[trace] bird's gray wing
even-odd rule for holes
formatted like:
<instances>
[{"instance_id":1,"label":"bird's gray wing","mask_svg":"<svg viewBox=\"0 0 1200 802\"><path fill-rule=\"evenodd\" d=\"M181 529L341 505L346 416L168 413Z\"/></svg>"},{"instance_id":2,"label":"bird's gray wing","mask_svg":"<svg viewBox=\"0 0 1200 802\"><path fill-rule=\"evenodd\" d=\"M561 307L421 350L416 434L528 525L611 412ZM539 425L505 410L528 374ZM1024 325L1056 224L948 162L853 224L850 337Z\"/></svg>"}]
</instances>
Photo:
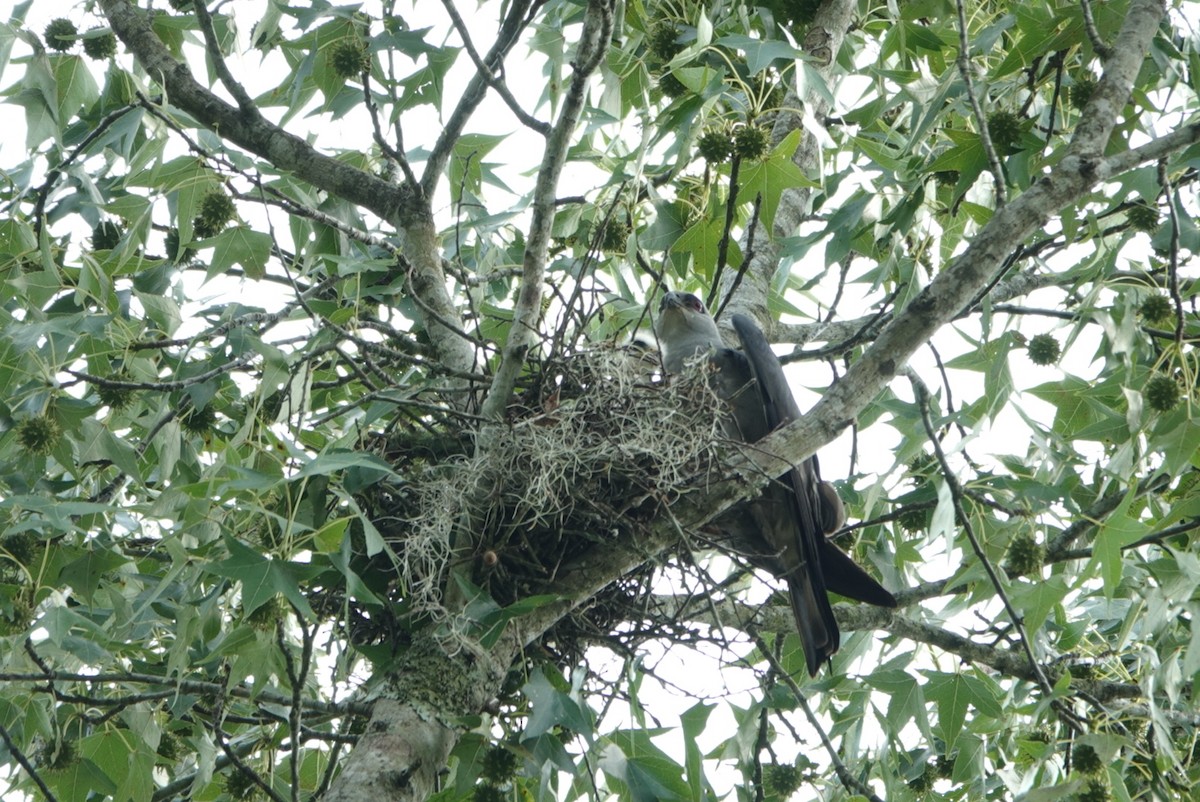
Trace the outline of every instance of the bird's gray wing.
<instances>
[{"instance_id":1,"label":"bird's gray wing","mask_svg":"<svg viewBox=\"0 0 1200 802\"><path fill-rule=\"evenodd\" d=\"M819 669L838 649L840 634L826 592L826 585L820 558L821 544L825 539L822 515L823 505L810 459L769 484L760 498L751 503L751 513L768 545L777 552L782 576L788 584L790 600L810 675L815 675ZM745 315L734 315L732 321L755 382L765 434L784 422L799 417L799 411L784 378L781 366L758 327Z\"/></svg>"},{"instance_id":2,"label":"bird's gray wing","mask_svg":"<svg viewBox=\"0 0 1200 802\"><path fill-rule=\"evenodd\" d=\"M771 547L778 548L811 675L838 649L839 632L825 590L830 590L850 598L882 606L895 607L895 598L825 536L841 525L840 501L831 487L820 479L819 461L814 455L772 483L764 494L760 526ZM762 410L764 434L801 416L780 364L762 332L750 318L736 313L731 319L754 379Z\"/></svg>"}]
</instances>

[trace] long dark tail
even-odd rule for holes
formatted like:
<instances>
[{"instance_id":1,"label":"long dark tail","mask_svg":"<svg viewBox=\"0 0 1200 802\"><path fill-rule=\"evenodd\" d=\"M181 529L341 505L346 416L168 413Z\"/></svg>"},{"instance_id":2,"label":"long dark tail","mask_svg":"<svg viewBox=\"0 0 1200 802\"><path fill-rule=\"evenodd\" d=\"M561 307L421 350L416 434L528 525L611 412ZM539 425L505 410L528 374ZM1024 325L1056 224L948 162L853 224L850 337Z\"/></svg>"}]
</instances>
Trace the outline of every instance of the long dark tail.
<instances>
[{"instance_id":1,"label":"long dark tail","mask_svg":"<svg viewBox=\"0 0 1200 802\"><path fill-rule=\"evenodd\" d=\"M827 539L822 537L819 544L821 565L827 589L851 599L883 607L897 607L896 598L861 567L854 562L851 557Z\"/></svg>"},{"instance_id":2,"label":"long dark tail","mask_svg":"<svg viewBox=\"0 0 1200 802\"><path fill-rule=\"evenodd\" d=\"M840 646L840 633L827 597L823 590L818 594L809 577L787 577L789 595L798 634L800 638L810 676L816 676L821 666L828 661Z\"/></svg>"}]
</instances>

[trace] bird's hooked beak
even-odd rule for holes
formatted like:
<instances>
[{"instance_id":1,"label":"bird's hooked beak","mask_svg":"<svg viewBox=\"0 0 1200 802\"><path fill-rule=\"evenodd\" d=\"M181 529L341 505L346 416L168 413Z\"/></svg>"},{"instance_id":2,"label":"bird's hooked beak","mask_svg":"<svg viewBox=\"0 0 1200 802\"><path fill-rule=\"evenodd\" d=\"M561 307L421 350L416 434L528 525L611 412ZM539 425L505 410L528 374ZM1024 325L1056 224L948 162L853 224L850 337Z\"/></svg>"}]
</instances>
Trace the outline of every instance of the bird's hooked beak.
<instances>
[{"instance_id":1,"label":"bird's hooked beak","mask_svg":"<svg viewBox=\"0 0 1200 802\"><path fill-rule=\"evenodd\" d=\"M678 297L680 293L672 291L664 294L661 298L658 307L658 312L661 314L670 308L674 308L683 305Z\"/></svg>"},{"instance_id":2,"label":"bird's hooked beak","mask_svg":"<svg viewBox=\"0 0 1200 802\"><path fill-rule=\"evenodd\" d=\"M657 308L660 315L675 310L679 310L684 313L689 312L701 314L707 317L707 312L701 300L694 294L676 291L664 293Z\"/></svg>"}]
</instances>

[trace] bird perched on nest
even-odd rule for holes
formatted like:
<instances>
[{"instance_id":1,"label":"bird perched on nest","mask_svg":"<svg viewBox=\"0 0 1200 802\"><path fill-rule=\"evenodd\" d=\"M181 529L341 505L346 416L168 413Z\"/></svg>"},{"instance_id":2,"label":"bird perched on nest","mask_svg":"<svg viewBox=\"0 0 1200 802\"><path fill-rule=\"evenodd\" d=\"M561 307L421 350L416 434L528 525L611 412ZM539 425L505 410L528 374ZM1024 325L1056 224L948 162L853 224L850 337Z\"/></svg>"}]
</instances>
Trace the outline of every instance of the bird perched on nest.
<instances>
[{"instance_id":1,"label":"bird perched on nest","mask_svg":"<svg viewBox=\"0 0 1200 802\"><path fill-rule=\"evenodd\" d=\"M826 591L830 590L855 600L895 608L895 598L826 537L844 524L843 506L832 485L821 480L815 454L769 484L762 495L716 520L752 564L786 580L792 608L810 676L839 649L839 631ZM731 438L752 443L801 414L783 374L782 367L758 326L745 315L734 314L731 321L743 348L742 352L725 346L714 321L697 295L668 291L661 300L655 328L667 373L679 373L696 355L707 354L713 373L710 380L717 395L730 403L730 416L724 427Z\"/></svg>"}]
</instances>

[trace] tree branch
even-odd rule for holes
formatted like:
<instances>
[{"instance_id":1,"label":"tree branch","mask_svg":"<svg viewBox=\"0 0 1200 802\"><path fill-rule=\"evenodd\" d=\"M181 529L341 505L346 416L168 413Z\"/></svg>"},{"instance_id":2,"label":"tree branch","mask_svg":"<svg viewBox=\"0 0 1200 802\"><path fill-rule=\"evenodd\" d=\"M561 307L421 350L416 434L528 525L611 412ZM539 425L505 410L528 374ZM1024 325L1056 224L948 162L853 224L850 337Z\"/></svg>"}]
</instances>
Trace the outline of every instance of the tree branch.
<instances>
[{"instance_id":1,"label":"tree branch","mask_svg":"<svg viewBox=\"0 0 1200 802\"><path fill-rule=\"evenodd\" d=\"M499 420L501 416L539 328L545 264L555 208L555 194L570 140L578 124L591 74L600 64L611 36L614 11L610 0L590 0L574 64L574 73L559 116L547 140L533 195L532 218L524 254L522 276L508 337L501 354L501 360L482 408L482 415Z\"/></svg>"},{"instance_id":2,"label":"tree branch","mask_svg":"<svg viewBox=\"0 0 1200 802\"><path fill-rule=\"evenodd\" d=\"M99 4L114 33L123 41L149 76L163 85L172 103L188 112L203 125L219 133L220 137L266 160L280 170L290 172L314 186L373 212L382 219L407 230L404 250L414 267L410 290L441 318L455 322L459 315L449 295L441 265L439 245L427 198L410 185L398 186L324 154L300 138L261 117L250 115L222 100L195 80L187 66L175 60L151 29L143 13L127 0L99 0ZM426 315L421 321L441 361L449 367L466 372L474 365L474 353L470 345Z\"/></svg>"}]
</instances>

